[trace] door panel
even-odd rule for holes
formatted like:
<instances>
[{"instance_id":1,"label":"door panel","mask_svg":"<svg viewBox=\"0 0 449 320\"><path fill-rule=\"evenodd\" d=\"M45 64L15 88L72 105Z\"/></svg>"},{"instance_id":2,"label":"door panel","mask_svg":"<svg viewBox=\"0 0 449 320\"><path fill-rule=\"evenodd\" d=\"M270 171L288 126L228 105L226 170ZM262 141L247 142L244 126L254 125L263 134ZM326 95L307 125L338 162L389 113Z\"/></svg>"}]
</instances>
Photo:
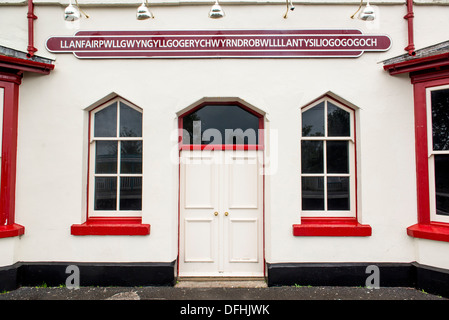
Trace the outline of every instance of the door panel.
<instances>
[{"instance_id":1,"label":"door panel","mask_svg":"<svg viewBox=\"0 0 449 320\"><path fill-rule=\"evenodd\" d=\"M213 219L185 219L184 229L185 256L184 262L214 262L216 254L215 255L214 240L216 237L216 231L215 224Z\"/></svg>"},{"instance_id":2,"label":"door panel","mask_svg":"<svg viewBox=\"0 0 449 320\"><path fill-rule=\"evenodd\" d=\"M189 162L186 164L184 174L185 174L184 181L189 183L184 190L185 194L185 208L189 208L193 209L198 208L214 208L214 203L216 202L214 190L216 182L215 181L215 176L216 166L212 161L212 155L203 155L195 153L185 158L185 160ZM196 183L197 181L201 181L201 183Z\"/></svg>"},{"instance_id":3,"label":"door panel","mask_svg":"<svg viewBox=\"0 0 449 320\"><path fill-rule=\"evenodd\" d=\"M259 241L258 219L235 219L229 218L229 262L243 262L245 263L250 262L257 263L259 260L258 239Z\"/></svg>"},{"instance_id":4,"label":"door panel","mask_svg":"<svg viewBox=\"0 0 449 320\"><path fill-rule=\"evenodd\" d=\"M227 176L229 180L228 186L229 198L229 208L252 208L257 209L259 205L258 200L258 191L259 176L258 171L259 167L257 161L257 155L254 151L253 154L244 154L227 156L231 161L227 162L229 167Z\"/></svg>"}]
</instances>

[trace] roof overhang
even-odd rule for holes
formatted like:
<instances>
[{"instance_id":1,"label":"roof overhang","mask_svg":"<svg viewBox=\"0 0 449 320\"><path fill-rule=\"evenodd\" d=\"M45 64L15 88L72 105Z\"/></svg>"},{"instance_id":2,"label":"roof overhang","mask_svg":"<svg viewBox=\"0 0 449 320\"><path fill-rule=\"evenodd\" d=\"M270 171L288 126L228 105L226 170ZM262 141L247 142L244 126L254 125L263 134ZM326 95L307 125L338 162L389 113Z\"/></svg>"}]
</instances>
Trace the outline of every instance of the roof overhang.
<instances>
[{"instance_id":1,"label":"roof overhang","mask_svg":"<svg viewBox=\"0 0 449 320\"><path fill-rule=\"evenodd\" d=\"M31 58L27 58L26 53L12 49L0 46L0 69L11 71L11 70L16 73L30 72L42 74L49 74L54 68L53 60L35 56Z\"/></svg>"},{"instance_id":2,"label":"roof overhang","mask_svg":"<svg viewBox=\"0 0 449 320\"><path fill-rule=\"evenodd\" d=\"M410 56L407 54L403 55L383 61L384 65L383 68L392 75L430 70L435 69L437 70L449 66L449 40L432 46L417 50L415 56Z\"/></svg>"}]
</instances>

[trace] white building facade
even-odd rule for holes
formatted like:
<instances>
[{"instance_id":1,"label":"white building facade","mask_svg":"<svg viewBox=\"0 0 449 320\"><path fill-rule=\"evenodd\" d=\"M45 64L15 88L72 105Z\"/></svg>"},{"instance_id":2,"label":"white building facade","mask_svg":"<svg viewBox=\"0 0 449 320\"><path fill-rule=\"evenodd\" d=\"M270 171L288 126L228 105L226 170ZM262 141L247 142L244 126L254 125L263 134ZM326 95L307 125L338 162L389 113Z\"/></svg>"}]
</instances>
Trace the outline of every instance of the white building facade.
<instances>
[{"instance_id":1,"label":"white building facade","mask_svg":"<svg viewBox=\"0 0 449 320\"><path fill-rule=\"evenodd\" d=\"M78 1L79 7L88 15L71 22L63 20L67 0L0 1L0 91L3 101L0 251L0 291L24 285L65 283L67 265L79 265L81 285L173 285L177 277L265 277L270 285L365 285L367 265L380 267L380 286L411 286L448 296L449 270L449 204L446 212L446 129L445 110L449 108L449 62L447 54L448 3L425 0L409 3L393 0L371 2L377 19L369 22L350 17L359 7L359 1L297 1L293 12L284 1L220 1L226 17L209 19L210 1L150 1L148 6L155 18L136 20L137 1Z\"/></svg>"}]
</instances>

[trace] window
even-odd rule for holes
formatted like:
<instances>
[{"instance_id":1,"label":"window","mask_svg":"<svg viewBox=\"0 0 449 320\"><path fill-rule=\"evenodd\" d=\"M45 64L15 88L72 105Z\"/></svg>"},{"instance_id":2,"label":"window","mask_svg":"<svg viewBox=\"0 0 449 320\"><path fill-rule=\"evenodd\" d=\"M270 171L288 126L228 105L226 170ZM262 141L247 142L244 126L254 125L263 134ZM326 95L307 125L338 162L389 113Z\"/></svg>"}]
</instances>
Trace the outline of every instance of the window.
<instances>
[{"instance_id":1,"label":"window","mask_svg":"<svg viewBox=\"0 0 449 320\"><path fill-rule=\"evenodd\" d=\"M417 223L407 228L407 234L412 237L449 242L449 221L448 210L449 206L447 194L449 187L448 158L449 154L447 144L449 105L449 63L446 56L434 50L437 46L441 49L440 44L420 50L418 60L411 57L399 61L394 58L384 62L384 69L389 71L391 75L409 73L413 85L415 138L416 187L417 191Z\"/></svg>"},{"instance_id":2,"label":"window","mask_svg":"<svg viewBox=\"0 0 449 320\"><path fill-rule=\"evenodd\" d=\"M262 137L263 121L263 117L246 107L238 103L216 103L208 102L201 105L186 114L180 116L179 125L182 130L182 147L190 149L257 149L263 145Z\"/></svg>"},{"instance_id":3,"label":"window","mask_svg":"<svg viewBox=\"0 0 449 320\"><path fill-rule=\"evenodd\" d=\"M0 238L14 237L19 236L24 234L24 226L15 223L15 202L16 168L17 140L18 124L17 125L19 103L18 96L20 81L20 76L5 73L4 75L0 75L0 115L1 122L0 126L4 129L1 141L3 149L1 147L1 179L0 208Z\"/></svg>"},{"instance_id":4,"label":"window","mask_svg":"<svg viewBox=\"0 0 449 320\"><path fill-rule=\"evenodd\" d=\"M448 200L449 182L449 148L448 144L449 122L449 74L446 69L441 71L433 73L412 74L412 81L414 88L415 140L417 196L418 223L407 228L407 234L412 237L449 242L449 204Z\"/></svg>"},{"instance_id":5,"label":"window","mask_svg":"<svg viewBox=\"0 0 449 320\"><path fill-rule=\"evenodd\" d=\"M71 231L72 235L149 235L149 224L142 224L143 153L142 110L124 99L117 97L89 111L89 162L88 185L88 208L87 219L85 223L72 225Z\"/></svg>"},{"instance_id":6,"label":"window","mask_svg":"<svg viewBox=\"0 0 449 320\"><path fill-rule=\"evenodd\" d=\"M301 139L300 143L301 161L300 167L301 203L301 224L293 224L293 236L354 236L358 237L371 236L372 232L370 225L359 223L357 215L356 164L356 148L355 115L356 109L344 100L330 92L301 109Z\"/></svg>"},{"instance_id":7,"label":"window","mask_svg":"<svg viewBox=\"0 0 449 320\"><path fill-rule=\"evenodd\" d=\"M354 125L354 110L329 99L321 99L320 101L304 108L302 112L301 164L301 200L303 217L355 217L355 168Z\"/></svg>"},{"instance_id":8,"label":"window","mask_svg":"<svg viewBox=\"0 0 449 320\"><path fill-rule=\"evenodd\" d=\"M142 114L140 110L128 103L118 100L97 109L91 112L91 130L93 134L91 138L90 163L92 184L91 193L90 216L139 216L142 207Z\"/></svg>"},{"instance_id":9,"label":"window","mask_svg":"<svg viewBox=\"0 0 449 320\"><path fill-rule=\"evenodd\" d=\"M429 168L430 209L431 218L431 221L442 222L449 222L449 86L427 88L427 100L428 127Z\"/></svg>"}]
</instances>

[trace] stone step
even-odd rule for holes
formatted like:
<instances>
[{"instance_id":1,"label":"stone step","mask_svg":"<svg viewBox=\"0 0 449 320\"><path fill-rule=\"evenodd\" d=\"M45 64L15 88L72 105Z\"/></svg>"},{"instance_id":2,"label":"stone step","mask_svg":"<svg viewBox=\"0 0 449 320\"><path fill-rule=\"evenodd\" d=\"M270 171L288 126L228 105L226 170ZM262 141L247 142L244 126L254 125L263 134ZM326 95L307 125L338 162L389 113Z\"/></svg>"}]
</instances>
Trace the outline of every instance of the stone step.
<instances>
[{"instance_id":1,"label":"stone step","mask_svg":"<svg viewBox=\"0 0 449 320\"><path fill-rule=\"evenodd\" d=\"M264 278L258 277L256 278L246 277L196 277L181 277L183 278L178 278L175 287L180 288L214 288L218 287L233 288L266 288L267 284Z\"/></svg>"}]
</instances>

